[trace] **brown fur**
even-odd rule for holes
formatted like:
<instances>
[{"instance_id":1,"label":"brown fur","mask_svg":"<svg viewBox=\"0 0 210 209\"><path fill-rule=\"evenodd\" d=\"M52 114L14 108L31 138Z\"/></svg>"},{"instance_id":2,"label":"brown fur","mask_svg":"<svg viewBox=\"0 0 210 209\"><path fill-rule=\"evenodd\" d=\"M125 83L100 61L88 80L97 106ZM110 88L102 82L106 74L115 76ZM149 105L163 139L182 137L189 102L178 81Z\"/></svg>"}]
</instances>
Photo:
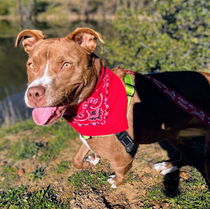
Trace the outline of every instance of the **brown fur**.
<instances>
[{"instance_id":1,"label":"brown fur","mask_svg":"<svg viewBox=\"0 0 210 209\"><path fill-rule=\"evenodd\" d=\"M38 98L28 98L26 93L27 106L34 107L50 106L59 104L69 95L73 94L70 101L71 105L79 102L85 99L96 84L101 68L101 61L93 53L96 46L96 39L103 42L100 34L91 29L85 28L80 28L63 38L49 39L44 39L44 36L39 36L41 32L27 30L18 35L16 43L18 44L25 35L35 40L32 44L28 38L24 39L23 46L29 55L27 66L27 70L29 85L33 83L38 78L42 77L45 72L46 64L48 61L48 74L52 79L51 84L39 84L32 87L35 88L44 88L44 95ZM133 78L136 85L136 92L133 98L128 112L129 128L128 132L137 144L157 142L161 140L166 139L182 152L183 150L181 137L190 137L198 134L204 136L206 140L206 158L205 165L208 184L210 181L210 140L209 129L198 120L184 112L174 104L165 96L149 81L142 74L136 74ZM172 73L162 73L152 75L169 87L177 91L188 99L208 112L210 112L210 88L209 86L210 74L205 73L187 72L174 72ZM118 140L115 135L104 137L94 137L88 141L89 146L97 155L108 160L116 175L113 183L117 186L121 184L126 174L131 167L133 159ZM79 169L86 168L94 165L84 160L90 150L83 144L73 160L74 165ZM113 70L122 80L124 76L124 71L119 69ZM28 43L30 44L30 48L27 48ZM30 92L30 88L26 91ZM75 89L76 92L72 93Z\"/></svg>"}]
</instances>

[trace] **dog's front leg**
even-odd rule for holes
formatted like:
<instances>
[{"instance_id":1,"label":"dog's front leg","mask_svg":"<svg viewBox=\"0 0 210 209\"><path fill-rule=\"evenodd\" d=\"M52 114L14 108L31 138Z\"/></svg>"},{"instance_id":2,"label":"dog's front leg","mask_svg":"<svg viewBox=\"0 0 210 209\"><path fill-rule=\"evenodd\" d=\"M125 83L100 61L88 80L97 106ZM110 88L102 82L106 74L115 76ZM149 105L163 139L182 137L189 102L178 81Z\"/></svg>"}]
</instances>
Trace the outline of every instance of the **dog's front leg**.
<instances>
[{"instance_id":1,"label":"dog's front leg","mask_svg":"<svg viewBox=\"0 0 210 209\"><path fill-rule=\"evenodd\" d=\"M125 161L121 166L119 163L120 162L111 162L111 166L113 169L115 173L115 175L110 176L110 179L109 177L108 181L111 185L112 188L116 188L117 187L121 184L122 184L124 179L125 179L127 173L130 169L132 166L133 158L131 157L129 157L130 161L129 159L126 163Z\"/></svg>"},{"instance_id":2,"label":"dog's front leg","mask_svg":"<svg viewBox=\"0 0 210 209\"><path fill-rule=\"evenodd\" d=\"M113 169L115 175L109 176L111 177L107 180L111 185L112 188L116 188L118 186L123 183L124 178L125 178L127 173L131 167L132 166L133 158L131 155L126 152L125 148L114 135L109 135L111 136L101 137L95 137L89 140L89 144L91 149L92 150L100 156L100 157L109 161L112 169Z\"/></svg>"},{"instance_id":3,"label":"dog's front leg","mask_svg":"<svg viewBox=\"0 0 210 209\"><path fill-rule=\"evenodd\" d=\"M82 144L79 150L75 156L73 158L73 165L78 169L83 169L92 167L94 164L90 162L92 161L85 159L85 157L88 153L91 150L84 144Z\"/></svg>"}]
</instances>

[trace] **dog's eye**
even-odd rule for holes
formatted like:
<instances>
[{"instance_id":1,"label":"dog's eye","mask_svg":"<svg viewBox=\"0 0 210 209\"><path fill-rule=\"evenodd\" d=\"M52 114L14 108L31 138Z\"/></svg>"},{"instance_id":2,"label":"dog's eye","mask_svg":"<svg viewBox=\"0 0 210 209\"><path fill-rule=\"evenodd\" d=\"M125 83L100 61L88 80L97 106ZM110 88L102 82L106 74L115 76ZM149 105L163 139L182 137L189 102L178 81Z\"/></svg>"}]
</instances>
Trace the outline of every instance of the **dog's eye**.
<instances>
[{"instance_id":1,"label":"dog's eye","mask_svg":"<svg viewBox=\"0 0 210 209\"><path fill-rule=\"evenodd\" d=\"M62 65L62 69L69 68L71 65L71 63L67 62L66 62Z\"/></svg>"}]
</instances>

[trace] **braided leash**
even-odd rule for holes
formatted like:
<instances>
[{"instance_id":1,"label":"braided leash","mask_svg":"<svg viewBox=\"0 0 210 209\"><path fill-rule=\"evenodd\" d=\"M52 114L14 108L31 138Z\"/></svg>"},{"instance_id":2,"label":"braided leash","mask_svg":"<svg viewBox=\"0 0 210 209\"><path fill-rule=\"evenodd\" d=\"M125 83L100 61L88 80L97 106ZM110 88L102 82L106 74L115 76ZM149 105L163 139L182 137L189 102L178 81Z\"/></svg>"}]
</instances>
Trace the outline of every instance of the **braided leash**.
<instances>
[{"instance_id":1,"label":"braided leash","mask_svg":"<svg viewBox=\"0 0 210 209\"><path fill-rule=\"evenodd\" d=\"M203 123L209 127L210 127L210 114L206 112L199 107L193 104L185 98L179 94L175 91L169 88L162 83L156 79L152 77L147 75L145 77L157 86L161 91L162 92L176 104L183 110L189 114L197 118L203 122Z\"/></svg>"}]
</instances>

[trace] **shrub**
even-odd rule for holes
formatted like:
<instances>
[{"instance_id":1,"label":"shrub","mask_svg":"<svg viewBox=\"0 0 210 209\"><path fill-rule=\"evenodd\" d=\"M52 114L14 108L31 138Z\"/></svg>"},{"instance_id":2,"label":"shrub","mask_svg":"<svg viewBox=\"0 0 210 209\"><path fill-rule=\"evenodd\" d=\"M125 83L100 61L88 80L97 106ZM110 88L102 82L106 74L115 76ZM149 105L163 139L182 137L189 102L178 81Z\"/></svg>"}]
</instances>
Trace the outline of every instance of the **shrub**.
<instances>
[{"instance_id":1,"label":"shrub","mask_svg":"<svg viewBox=\"0 0 210 209\"><path fill-rule=\"evenodd\" d=\"M119 64L123 67L143 72L190 70L207 69L209 64L208 47L209 47L207 34L210 32L208 25L208 13L206 9L210 2L204 0L200 1L192 0L179 0L165 1L159 0L144 11L135 11L128 10L122 11L118 14L116 19L113 24L116 33L108 43L107 48L109 52L106 56L111 66Z\"/></svg>"},{"instance_id":2,"label":"shrub","mask_svg":"<svg viewBox=\"0 0 210 209\"><path fill-rule=\"evenodd\" d=\"M11 5L11 1L1 1L0 4L0 15L8 15L9 13L9 9L12 4Z\"/></svg>"}]
</instances>

